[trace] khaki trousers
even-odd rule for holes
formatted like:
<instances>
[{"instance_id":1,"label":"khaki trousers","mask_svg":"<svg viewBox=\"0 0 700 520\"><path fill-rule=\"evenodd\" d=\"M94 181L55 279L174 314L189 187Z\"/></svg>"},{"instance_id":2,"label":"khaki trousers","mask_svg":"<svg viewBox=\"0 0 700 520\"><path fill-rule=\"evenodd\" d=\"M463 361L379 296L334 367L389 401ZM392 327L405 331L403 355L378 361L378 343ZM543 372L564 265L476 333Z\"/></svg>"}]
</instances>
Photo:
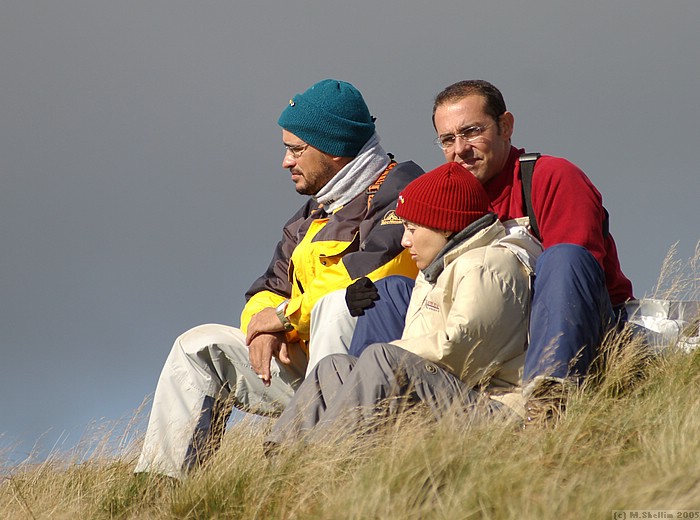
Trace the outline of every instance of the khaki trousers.
<instances>
[{"instance_id":1,"label":"khaki trousers","mask_svg":"<svg viewBox=\"0 0 700 520\"><path fill-rule=\"evenodd\" d=\"M143 447L135 472L154 472L181 479L189 468L204 459L220 442L232 406L257 414L279 416L303 379L306 366L306 357L300 348L291 348L292 366L285 366L272 359L270 387L266 387L254 372L250 363L244 334L237 328L216 324L206 324L191 329L177 338L162 370L155 393Z\"/></svg>"}]
</instances>

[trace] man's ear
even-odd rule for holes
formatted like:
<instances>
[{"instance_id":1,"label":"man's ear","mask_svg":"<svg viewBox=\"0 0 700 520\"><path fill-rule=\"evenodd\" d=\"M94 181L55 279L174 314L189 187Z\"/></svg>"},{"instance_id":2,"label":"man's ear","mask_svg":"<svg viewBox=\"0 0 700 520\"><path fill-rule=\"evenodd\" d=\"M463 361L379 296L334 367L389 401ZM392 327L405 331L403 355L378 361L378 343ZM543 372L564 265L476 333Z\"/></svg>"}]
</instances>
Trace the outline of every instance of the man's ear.
<instances>
[{"instance_id":1,"label":"man's ear","mask_svg":"<svg viewBox=\"0 0 700 520\"><path fill-rule=\"evenodd\" d=\"M500 135L505 139L510 140L514 130L514 118L513 114L507 111L500 116L499 121L499 125Z\"/></svg>"}]
</instances>

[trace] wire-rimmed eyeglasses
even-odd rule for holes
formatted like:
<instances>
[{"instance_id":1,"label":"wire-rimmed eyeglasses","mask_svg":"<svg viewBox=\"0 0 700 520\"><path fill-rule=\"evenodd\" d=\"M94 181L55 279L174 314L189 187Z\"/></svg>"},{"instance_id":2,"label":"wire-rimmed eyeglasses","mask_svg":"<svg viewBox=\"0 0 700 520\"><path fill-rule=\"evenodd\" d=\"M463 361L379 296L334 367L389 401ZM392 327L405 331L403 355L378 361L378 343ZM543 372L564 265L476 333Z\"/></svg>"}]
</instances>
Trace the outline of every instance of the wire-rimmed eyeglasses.
<instances>
[{"instance_id":1,"label":"wire-rimmed eyeglasses","mask_svg":"<svg viewBox=\"0 0 700 520\"><path fill-rule=\"evenodd\" d=\"M302 154L308 147L308 144L304 144L302 145L285 145L285 153L289 153L294 159L298 159Z\"/></svg>"},{"instance_id":2,"label":"wire-rimmed eyeglasses","mask_svg":"<svg viewBox=\"0 0 700 520\"><path fill-rule=\"evenodd\" d=\"M444 150L447 150L453 147L458 137L468 143L476 142L482 136L484 132L490 125L473 125L461 129L458 133L452 134L446 134L438 136L434 141L435 144Z\"/></svg>"}]
</instances>

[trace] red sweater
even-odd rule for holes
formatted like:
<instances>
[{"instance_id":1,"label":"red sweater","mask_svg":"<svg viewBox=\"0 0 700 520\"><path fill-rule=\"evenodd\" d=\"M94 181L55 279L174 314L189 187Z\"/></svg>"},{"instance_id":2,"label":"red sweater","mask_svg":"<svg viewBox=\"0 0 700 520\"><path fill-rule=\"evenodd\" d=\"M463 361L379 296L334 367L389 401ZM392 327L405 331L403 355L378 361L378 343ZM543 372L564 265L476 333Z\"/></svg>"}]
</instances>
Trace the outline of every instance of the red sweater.
<instances>
[{"instance_id":1,"label":"red sweater","mask_svg":"<svg viewBox=\"0 0 700 520\"><path fill-rule=\"evenodd\" d=\"M582 170L565 159L549 156L541 156L536 163L532 184L532 204L542 240L545 249L559 243L569 243L583 246L593 255L605 271L606 283L613 307L633 298L632 285L622 272L615 244L611 234L604 238L602 227L605 216L601 195ZM523 199L519 163L516 159L525 151L513 147L505 167L500 174L484 185L494 210L502 221L525 216L525 203Z\"/></svg>"}]
</instances>

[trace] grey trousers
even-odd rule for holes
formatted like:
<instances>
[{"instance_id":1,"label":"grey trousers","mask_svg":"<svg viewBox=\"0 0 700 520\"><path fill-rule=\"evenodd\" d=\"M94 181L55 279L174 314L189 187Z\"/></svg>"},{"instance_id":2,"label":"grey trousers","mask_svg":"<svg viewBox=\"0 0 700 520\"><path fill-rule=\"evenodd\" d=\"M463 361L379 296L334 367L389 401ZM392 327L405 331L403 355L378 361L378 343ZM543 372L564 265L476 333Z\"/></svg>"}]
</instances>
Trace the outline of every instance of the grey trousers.
<instances>
[{"instance_id":1,"label":"grey trousers","mask_svg":"<svg viewBox=\"0 0 700 520\"><path fill-rule=\"evenodd\" d=\"M265 442L269 450L278 445L303 439L312 442L329 441L367 429L382 419L394 415L407 407L419 403L427 405L436 419L440 419L448 409L457 406L468 414L483 416L508 413L505 406L485 398L483 394L469 388L457 377L435 364L392 344L379 343L368 346L359 358L348 355L336 354L323 358L305 379L275 424Z\"/></svg>"}]
</instances>

